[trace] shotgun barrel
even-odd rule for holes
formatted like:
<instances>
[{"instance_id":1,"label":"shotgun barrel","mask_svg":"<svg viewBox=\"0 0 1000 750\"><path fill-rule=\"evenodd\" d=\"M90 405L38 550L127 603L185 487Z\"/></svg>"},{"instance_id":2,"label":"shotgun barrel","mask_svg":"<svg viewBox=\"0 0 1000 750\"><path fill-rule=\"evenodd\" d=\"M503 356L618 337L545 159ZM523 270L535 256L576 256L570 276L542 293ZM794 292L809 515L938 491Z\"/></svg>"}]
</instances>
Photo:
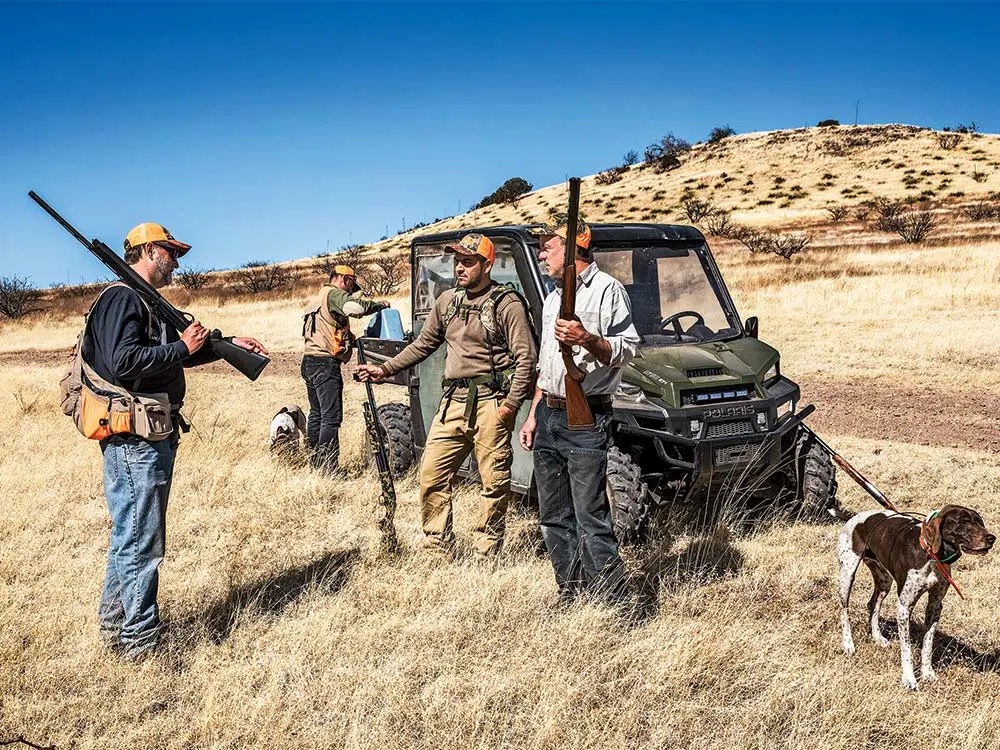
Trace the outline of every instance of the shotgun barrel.
<instances>
[{"instance_id":1,"label":"shotgun barrel","mask_svg":"<svg viewBox=\"0 0 1000 750\"><path fill-rule=\"evenodd\" d=\"M100 239L88 240L34 191L29 191L28 195L58 223L82 244L124 283L137 293L158 318L172 327L180 334L196 319L191 314L179 310L169 303L156 289L140 276ZM234 344L216 329L210 332L208 344L217 355L254 382L271 360L266 356L248 351Z\"/></svg>"},{"instance_id":2,"label":"shotgun barrel","mask_svg":"<svg viewBox=\"0 0 1000 750\"><path fill-rule=\"evenodd\" d=\"M382 535L382 542L385 549L391 552L397 551L399 546L394 523L394 518L397 502L395 489L390 464L387 445L387 437L377 417L377 409L371 380L365 380L366 400L363 406L370 452L374 456L381 487L381 500L376 512L377 525ZM356 340L358 364L368 364L362 339Z\"/></svg>"}]
</instances>

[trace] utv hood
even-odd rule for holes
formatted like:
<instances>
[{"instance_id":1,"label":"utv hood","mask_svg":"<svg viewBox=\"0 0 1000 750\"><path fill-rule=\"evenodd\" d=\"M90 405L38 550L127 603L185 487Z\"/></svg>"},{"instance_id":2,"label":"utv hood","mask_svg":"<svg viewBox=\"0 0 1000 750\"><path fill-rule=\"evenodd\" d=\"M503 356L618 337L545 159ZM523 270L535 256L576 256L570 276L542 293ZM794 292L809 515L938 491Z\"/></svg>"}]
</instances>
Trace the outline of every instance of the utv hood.
<instances>
[{"instance_id":1,"label":"utv hood","mask_svg":"<svg viewBox=\"0 0 1000 750\"><path fill-rule=\"evenodd\" d=\"M642 389L648 396L660 399L670 408L681 407L681 391L744 384L753 386L759 383L765 374L779 359L778 351L755 338L741 338L732 341L677 345L643 349L625 370L623 380Z\"/></svg>"}]
</instances>

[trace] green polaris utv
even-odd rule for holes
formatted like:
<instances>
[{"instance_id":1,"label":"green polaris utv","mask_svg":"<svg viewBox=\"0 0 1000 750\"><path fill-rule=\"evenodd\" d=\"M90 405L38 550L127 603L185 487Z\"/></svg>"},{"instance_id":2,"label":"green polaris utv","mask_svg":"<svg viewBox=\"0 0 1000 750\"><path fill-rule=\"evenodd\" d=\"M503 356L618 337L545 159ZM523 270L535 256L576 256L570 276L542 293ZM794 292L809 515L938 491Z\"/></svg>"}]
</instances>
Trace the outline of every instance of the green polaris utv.
<instances>
[{"instance_id":1,"label":"green polaris utv","mask_svg":"<svg viewBox=\"0 0 1000 750\"><path fill-rule=\"evenodd\" d=\"M634 323L642 339L639 353L626 370L614 402L612 444L608 459L608 490L618 539L629 544L644 541L654 523L672 510L707 518L724 506L753 513L759 510L812 520L826 519L837 510L835 466L802 422L813 407L799 407L800 387L781 373L779 352L758 339L756 317L742 322L703 235L692 226L640 224L591 224L593 258L600 268L621 281L630 296ZM444 254L444 246L473 231L489 235L496 248L493 280L514 287L525 297L536 336L540 333L542 301L554 284L537 262L539 246L531 226L500 226L418 236L411 243L412 333L402 339L364 338L368 361L378 363L396 354L419 331L437 296L454 285L453 256ZM387 433L393 474L403 474L418 459L441 396L445 346L428 360L388 381L408 388L408 404L386 404L379 408L379 418ZM512 486L516 494L531 500L533 492L531 454L520 449L515 438ZM471 477L476 472L472 458L462 470ZM517 430L528 414L526 403L518 417Z\"/></svg>"}]
</instances>

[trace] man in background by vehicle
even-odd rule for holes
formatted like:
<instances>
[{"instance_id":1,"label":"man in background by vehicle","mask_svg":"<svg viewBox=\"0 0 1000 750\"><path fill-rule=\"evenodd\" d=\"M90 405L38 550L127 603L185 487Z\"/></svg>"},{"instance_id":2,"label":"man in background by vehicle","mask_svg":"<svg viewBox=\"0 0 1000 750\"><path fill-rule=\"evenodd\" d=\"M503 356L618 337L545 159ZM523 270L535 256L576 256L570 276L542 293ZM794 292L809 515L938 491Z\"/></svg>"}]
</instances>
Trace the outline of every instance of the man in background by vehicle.
<instances>
[{"instance_id":1,"label":"man in background by vehicle","mask_svg":"<svg viewBox=\"0 0 1000 750\"><path fill-rule=\"evenodd\" d=\"M567 230L565 220L540 231L540 259L558 286L544 299L537 385L530 414L518 436L523 449L533 451L534 475L538 487L541 529L554 570L561 602L570 602L586 590L611 602L620 602L628 592L614 531L606 489L606 474L613 396L619 385L623 369L636 353L640 338L632 322L630 300L622 284L599 268L590 255L591 229L582 221L578 224L576 267L577 273L576 320L559 319ZM561 342L573 346L573 360L586 374L582 386L595 420L593 431L569 430L566 407L565 366L560 349Z\"/></svg>"},{"instance_id":2,"label":"man in background by vehicle","mask_svg":"<svg viewBox=\"0 0 1000 750\"><path fill-rule=\"evenodd\" d=\"M210 333L196 320L180 335L154 315L136 292L121 283L105 289L92 308L82 344L82 357L102 379L129 393L166 393L170 398L173 433L168 439L153 441L123 432L101 440L104 488L112 525L106 573L99 610L99 623L103 643L130 660L139 658L156 649L161 631L157 601L158 569L165 552L165 518L180 430L187 427L179 413L186 393L184 369L219 359L209 347L204 347ZM156 289L169 285L179 260L191 247L178 241L159 223L143 223L133 228L124 240L125 260L136 273ZM236 338L231 343L249 351L268 354L255 338Z\"/></svg>"},{"instance_id":3,"label":"man in background by vehicle","mask_svg":"<svg viewBox=\"0 0 1000 750\"><path fill-rule=\"evenodd\" d=\"M339 434L343 413L341 364L350 360L354 339L349 326L349 317L363 317L389 307L388 302L368 300L358 288L354 269L345 265L336 265L331 272L328 281L311 300L303 317L304 354L300 369L301 375L306 384L309 407L307 423L307 444L311 451L310 460L313 466L329 473L335 472L339 467Z\"/></svg>"},{"instance_id":4,"label":"man in background by vehicle","mask_svg":"<svg viewBox=\"0 0 1000 750\"><path fill-rule=\"evenodd\" d=\"M385 364L360 366L359 375L377 381L420 363L447 341L443 399L428 433L420 470L420 491L425 547L453 559L455 542L452 524L452 495L456 474L469 453L474 450L483 487L473 534L474 553L483 558L496 555L502 548L511 477L512 450L511 439L517 412L531 392L536 362L536 350L524 301L514 290L494 282L490 275L495 259L495 248L488 236L472 233L444 249L455 256L456 289L447 290L438 297L417 339Z\"/></svg>"}]
</instances>

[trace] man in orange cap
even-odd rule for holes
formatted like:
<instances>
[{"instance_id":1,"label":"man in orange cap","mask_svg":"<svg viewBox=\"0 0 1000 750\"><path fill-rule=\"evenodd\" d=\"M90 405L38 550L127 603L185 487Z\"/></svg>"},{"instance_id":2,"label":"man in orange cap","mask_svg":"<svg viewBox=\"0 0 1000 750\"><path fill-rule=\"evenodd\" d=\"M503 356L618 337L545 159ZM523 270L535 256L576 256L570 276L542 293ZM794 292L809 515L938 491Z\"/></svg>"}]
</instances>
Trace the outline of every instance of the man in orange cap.
<instances>
[{"instance_id":1,"label":"man in orange cap","mask_svg":"<svg viewBox=\"0 0 1000 750\"><path fill-rule=\"evenodd\" d=\"M81 347L82 358L106 381L127 393L166 394L170 401L173 432L169 438L154 442L130 433L115 434L102 440L104 490L112 523L107 566L99 610L99 623L103 643L129 660L140 658L156 649L161 631L157 601L158 567L165 553L165 517L180 429L187 425L179 415L186 391L184 369L218 359L206 342L210 333L196 320L180 334L157 318L134 290L118 282L104 289L91 308ZM163 225L149 222L133 227L124 240L125 260L137 274L157 290L169 284L180 259L190 250L190 245L177 241ZM236 337L231 342L249 351L268 354L256 339Z\"/></svg>"},{"instance_id":2,"label":"man in orange cap","mask_svg":"<svg viewBox=\"0 0 1000 750\"><path fill-rule=\"evenodd\" d=\"M536 350L524 300L512 289L492 281L490 274L496 257L492 240L481 234L471 232L443 249L454 255L457 289L449 289L439 296L416 340L384 365L359 366L360 377L377 381L418 364L447 342L442 403L428 433L420 470L420 490L425 548L453 559L455 542L452 524L452 495L456 474L470 453L474 450L483 488L473 534L474 553L482 559L497 554L502 547L510 485L512 456L511 437L518 410L531 394L536 358Z\"/></svg>"},{"instance_id":3,"label":"man in orange cap","mask_svg":"<svg viewBox=\"0 0 1000 750\"><path fill-rule=\"evenodd\" d=\"M363 317L389 307L388 302L367 299L358 288L354 269L346 265L336 265L330 273L328 281L311 300L303 317L304 354L299 372L306 384L309 407L307 426L307 443L311 450L310 460L313 466L329 473L335 472L339 467L339 433L343 412L342 398L343 386L341 365L350 359L354 341L349 325L349 317Z\"/></svg>"},{"instance_id":4,"label":"man in orange cap","mask_svg":"<svg viewBox=\"0 0 1000 750\"><path fill-rule=\"evenodd\" d=\"M538 488L541 529L554 570L560 601L566 603L587 592L617 604L629 595L606 494L606 472L613 396L620 382L624 368L636 353L640 339L632 321L630 300L622 284L593 263L591 228L582 221L578 224L576 265L577 281L575 320L560 319L561 289L566 252L567 220L558 217L553 224L539 230L540 259L556 286L543 303L538 382L529 416L518 435L522 447L533 452L534 477ZM571 345L575 364L587 374L581 384L596 422L592 431L571 430L568 425L565 384L566 370L559 344Z\"/></svg>"}]
</instances>

